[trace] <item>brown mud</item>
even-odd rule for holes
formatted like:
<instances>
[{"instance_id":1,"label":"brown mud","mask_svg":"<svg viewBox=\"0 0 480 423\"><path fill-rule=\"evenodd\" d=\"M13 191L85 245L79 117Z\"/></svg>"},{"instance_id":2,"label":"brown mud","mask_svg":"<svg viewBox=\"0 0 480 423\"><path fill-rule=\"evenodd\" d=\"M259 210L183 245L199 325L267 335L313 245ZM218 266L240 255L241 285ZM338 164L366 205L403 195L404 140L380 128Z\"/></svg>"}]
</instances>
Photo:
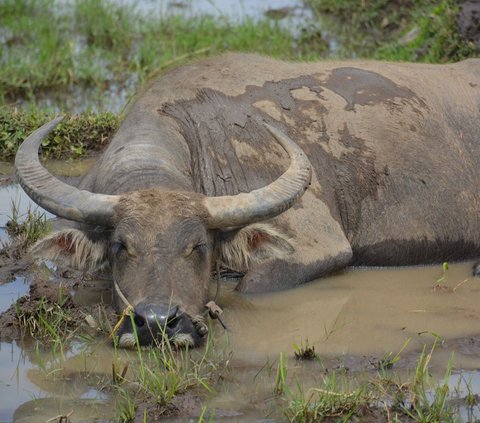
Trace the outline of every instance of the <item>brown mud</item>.
<instances>
[{"instance_id":1,"label":"brown mud","mask_svg":"<svg viewBox=\"0 0 480 423\"><path fill-rule=\"evenodd\" d=\"M89 282L85 280L85 276L79 272L68 269L57 268L53 271L44 266L32 264L28 257L23 256L18 260L14 259L0 269L0 283L7 283L20 274L25 276L30 283L29 291L27 295L20 298L0 315L0 341L9 342L28 336L28 328L24 327L22 323L30 319L37 319L41 309L47 310L56 305L60 305L62 310L65 314L66 321L62 325L62 333L58 336L65 336L67 331L71 333L79 331L88 332L93 324L85 316L92 316L94 305L79 304L75 299L75 292L80 286L84 288L88 286ZM108 301L101 306L106 311L101 315L109 317L107 322L101 322L113 327L118 317Z\"/></svg>"}]
</instances>

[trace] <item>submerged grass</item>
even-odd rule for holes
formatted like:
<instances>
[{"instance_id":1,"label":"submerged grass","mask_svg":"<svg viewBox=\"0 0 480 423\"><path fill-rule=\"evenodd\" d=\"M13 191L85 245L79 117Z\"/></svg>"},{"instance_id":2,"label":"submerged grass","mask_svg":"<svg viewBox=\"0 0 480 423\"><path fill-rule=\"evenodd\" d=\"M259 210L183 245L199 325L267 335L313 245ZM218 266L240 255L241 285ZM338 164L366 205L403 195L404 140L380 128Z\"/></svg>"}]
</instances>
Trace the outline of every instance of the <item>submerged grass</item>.
<instances>
[{"instance_id":1,"label":"submerged grass","mask_svg":"<svg viewBox=\"0 0 480 423\"><path fill-rule=\"evenodd\" d=\"M177 396L192 390L197 395L215 392L215 385L227 368L231 355L226 340L216 342L210 330L204 345L200 350L176 349L168 341L160 341L151 348L142 348L137 345L135 366L129 366L129 371L114 375L113 379L118 406L118 417L126 421L133 421L134 416L138 415L138 407L140 403L145 406L143 413L147 421L153 421L161 416L173 412L172 403ZM205 414L205 408L201 414Z\"/></svg>"},{"instance_id":2,"label":"submerged grass","mask_svg":"<svg viewBox=\"0 0 480 423\"><path fill-rule=\"evenodd\" d=\"M285 417L292 422L349 421L353 419L357 421L422 422L460 422L459 407L462 403L455 392L448 387L453 365L453 356L449 359L443 380L435 381L430 374L431 359L438 343L434 342L432 346L424 348L420 354L414 372L403 376L382 368L374 375L349 375L333 370L324 373L320 383L306 390L300 381L290 381L285 385L284 396L288 403L284 410ZM463 401L468 406L469 395Z\"/></svg>"},{"instance_id":3,"label":"submerged grass","mask_svg":"<svg viewBox=\"0 0 480 423\"><path fill-rule=\"evenodd\" d=\"M367 372L351 374L333 369L322 369L320 380L313 387L307 388L299 380L285 380L283 396L287 403L282 412L288 421L296 422L371 421L406 422L442 422L451 423L463 421L460 415L460 409L470 410L471 421L476 421L474 408L477 407L477 402L468 385L465 398L460 396L459 386L453 386L450 382L453 366L453 355L449 358L444 375L440 380L431 376L431 359L438 345L436 340L430 347L425 346L419 355L415 369L399 372L380 367L376 373ZM273 386L277 386L276 379Z\"/></svg>"}]
</instances>

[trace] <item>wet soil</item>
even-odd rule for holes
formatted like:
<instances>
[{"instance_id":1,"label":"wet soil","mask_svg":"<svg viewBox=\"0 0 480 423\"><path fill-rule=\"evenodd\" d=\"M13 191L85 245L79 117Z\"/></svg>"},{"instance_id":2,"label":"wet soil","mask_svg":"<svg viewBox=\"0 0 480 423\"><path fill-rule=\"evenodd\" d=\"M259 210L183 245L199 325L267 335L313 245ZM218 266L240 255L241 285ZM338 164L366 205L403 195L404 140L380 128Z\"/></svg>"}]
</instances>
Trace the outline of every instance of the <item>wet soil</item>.
<instances>
[{"instance_id":1,"label":"wet soil","mask_svg":"<svg viewBox=\"0 0 480 423\"><path fill-rule=\"evenodd\" d=\"M31 263L27 257L23 257L18 261L14 261L0 269L0 277L4 276L2 282L10 282L12 278L21 274L26 276L30 283L29 293L19 299L0 315L0 341L9 342L22 339L26 335L25 330L21 323L21 319L37 318L41 306L46 308L59 303L67 319L61 330L72 332L82 329L89 331L89 325L85 317L91 314L92 307L75 303L74 292L81 284L84 288L86 283L83 275L79 272L68 269L58 269L54 272L43 265L43 268ZM105 316L110 316L108 323L112 328L118 317L110 304L103 304L105 311ZM66 335L61 333L58 335Z\"/></svg>"}]
</instances>

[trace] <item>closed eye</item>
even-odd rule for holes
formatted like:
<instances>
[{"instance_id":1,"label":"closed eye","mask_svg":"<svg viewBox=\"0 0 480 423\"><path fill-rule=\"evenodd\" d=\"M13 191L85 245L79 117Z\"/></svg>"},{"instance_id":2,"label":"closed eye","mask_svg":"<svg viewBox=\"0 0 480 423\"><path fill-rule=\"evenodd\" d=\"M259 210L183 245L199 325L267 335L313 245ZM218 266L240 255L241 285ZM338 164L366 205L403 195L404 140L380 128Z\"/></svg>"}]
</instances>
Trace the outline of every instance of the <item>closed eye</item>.
<instances>
[{"instance_id":1,"label":"closed eye","mask_svg":"<svg viewBox=\"0 0 480 423\"><path fill-rule=\"evenodd\" d=\"M191 256L194 252L202 252L206 250L207 246L207 244L203 242L197 244L188 246L185 250L184 256L187 257Z\"/></svg>"},{"instance_id":2,"label":"closed eye","mask_svg":"<svg viewBox=\"0 0 480 423\"><path fill-rule=\"evenodd\" d=\"M111 245L111 250L112 254L116 255L124 251L126 251L126 246L121 242L113 242Z\"/></svg>"}]
</instances>

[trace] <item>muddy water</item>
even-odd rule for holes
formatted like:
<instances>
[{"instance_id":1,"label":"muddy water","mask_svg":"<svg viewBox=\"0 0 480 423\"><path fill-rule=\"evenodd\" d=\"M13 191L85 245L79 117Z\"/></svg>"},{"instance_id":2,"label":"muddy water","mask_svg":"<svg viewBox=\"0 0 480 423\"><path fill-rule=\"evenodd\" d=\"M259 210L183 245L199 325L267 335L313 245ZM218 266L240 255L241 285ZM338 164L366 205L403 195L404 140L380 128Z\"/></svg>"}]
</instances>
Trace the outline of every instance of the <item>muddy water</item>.
<instances>
[{"instance_id":1,"label":"muddy water","mask_svg":"<svg viewBox=\"0 0 480 423\"><path fill-rule=\"evenodd\" d=\"M470 277L470 264L451 265L445 275L440 266L420 268L369 270L349 270L342 274L316 281L295 290L262 296L244 296L233 292L228 284L224 287L220 301L225 307L224 320L228 328L227 336L233 353L230 375L218 393L208 399L206 406L217 411L217 417L236 416L239 420L260 418L276 410L279 404L272 401L272 389L279 353L283 352L288 362L289 377L298 379L306 386L314 386L321 376L323 368L347 367L352 371L368 371L367 362L390 352L396 353L410 340L396 368L399 372L414 367L423 344L431 345L435 337L441 337L432 360L432 370L440 379L443 375L451 353L455 352L454 362L456 371L451 380L452 389L480 391L480 343L478 339L480 315L480 281ZM107 421L112 415L113 398L98 391L91 377L86 381L84 375L96 375L97 380L110 375L113 353L108 343L101 343L85 352L80 346L67 354L67 359L62 363L59 380L53 382L48 362L56 361L44 353L35 353L31 346L2 344L0 352L0 398L11 398L0 409L0 421L12 421L31 422L75 410L71 421ZM298 363L292 358L295 345L308 341L321 357L322 363ZM216 323L215 332L221 340L226 335ZM32 397L44 399L35 408L29 401ZM465 413L464 421L470 421L467 410L461 410Z\"/></svg>"},{"instance_id":2,"label":"muddy water","mask_svg":"<svg viewBox=\"0 0 480 423\"><path fill-rule=\"evenodd\" d=\"M471 263L450 265L449 271L444 272L441 266L372 270L352 269L287 292L247 297L224 291L225 312L224 319L229 330L230 345L234 353L235 382L224 392L211 400L210 408L233 409L252 417L261 410L265 415L276 410L277 404L272 402L272 385L280 353L288 360L289 377L294 381L299 379L305 388L317 386L325 369L345 369L352 373L373 372L379 359L389 353L396 354L407 344L401 355L401 359L395 366L395 372L406 374L415 368L421 351L426 345L429 349L436 339L437 344L431 363L431 372L438 382L442 380L450 358L454 353L454 373L449 381L450 392L465 396L469 392L480 393L480 308L480 280L471 276ZM305 345L307 341L319 355L320 362L297 362L293 357L296 345ZM471 410L460 408L463 421L472 421ZM270 363L273 369L268 373L266 363ZM475 417L480 418L480 412L476 408Z\"/></svg>"},{"instance_id":3,"label":"muddy water","mask_svg":"<svg viewBox=\"0 0 480 423\"><path fill-rule=\"evenodd\" d=\"M73 411L73 422L107 422L113 414L111 400L108 395L101 393L82 379L82 371L81 366L77 364L76 372L69 373L67 367L52 373L50 367L53 360L46 354L36 352L32 345L12 344L1 342L0 347L0 422L31 423L43 422L56 416L67 415ZM73 350L72 357L80 352ZM70 358L66 356L67 363Z\"/></svg>"},{"instance_id":4,"label":"muddy water","mask_svg":"<svg viewBox=\"0 0 480 423\"><path fill-rule=\"evenodd\" d=\"M18 211L21 220L29 211L37 210L40 213L45 213L48 219L54 217L52 214L35 205L25 193L18 184L10 183L13 179L12 175L14 174L14 168L12 163L0 162L0 177L8 178L7 184L0 184L0 245L8 240L6 228L7 223L12 217L12 205L14 204ZM50 161L45 165L49 170L55 174L68 179L70 183L89 169L94 164L94 159L87 159L75 161Z\"/></svg>"},{"instance_id":5,"label":"muddy water","mask_svg":"<svg viewBox=\"0 0 480 423\"><path fill-rule=\"evenodd\" d=\"M236 354L252 356L252 352L262 355L268 353L277 354L281 351L292 351L292 345L307 341L315 346L320 354L328 356L351 355L381 355L387 352L399 350L409 338L411 348L417 348L431 341L435 333L444 339L449 340L480 334L480 280L471 276L471 264L456 264L444 273L441 266L372 270L347 270L341 274L311 283L295 290L238 300L228 307L226 318L232 333L232 344ZM480 356L478 361L462 361L459 365L464 368L480 367Z\"/></svg>"},{"instance_id":6,"label":"muddy water","mask_svg":"<svg viewBox=\"0 0 480 423\"><path fill-rule=\"evenodd\" d=\"M451 265L445 273L441 266L373 270L351 269L293 290L265 295L247 296L234 293L232 284L224 283L220 302L225 308L223 318L229 330L225 333L218 324L214 324L216 334L221 340L226 336L233 354L229 376L215 395L210 396L205 403L209 409L215 409L217 418L230 416L235 421L254 420L278 412L278 403L272 400L272 390L279 353L283 353L288 364L289 378L293 381L297 378L307 387L317 384L325 368L347 368L352 372L371 371L371 364L386 354L398 352L408 342L394 370L404 372L415 367L421 349L437 340L437 347L432 360L432 372L440 381L452 353L454 353L454 373L450 379L451 391L480 393L480 308L480 280L471 277L471 263ZM38 422L73 411L72 422L106 422L114 416L114 398L99 390L103 380L110 380L113 352L108 342L87 347L80 342L65 352L60 364L58 355L38 351L33 344L0 343L0 422ZM0 309L4 309L28 290L28 281L18 277L14 282L0 286ZM307 343L314 346L321 360L311 363L298 363L293 358L294 346ZM18 187L10 186L8 191L0 188L0 206L4 207L8 199L18 195L23 198ZM96 301L99 293L84 288L77 301ZM480 416L465 408L461 410L463 421L471 421Z\"/></svg>"}]
</instances>

